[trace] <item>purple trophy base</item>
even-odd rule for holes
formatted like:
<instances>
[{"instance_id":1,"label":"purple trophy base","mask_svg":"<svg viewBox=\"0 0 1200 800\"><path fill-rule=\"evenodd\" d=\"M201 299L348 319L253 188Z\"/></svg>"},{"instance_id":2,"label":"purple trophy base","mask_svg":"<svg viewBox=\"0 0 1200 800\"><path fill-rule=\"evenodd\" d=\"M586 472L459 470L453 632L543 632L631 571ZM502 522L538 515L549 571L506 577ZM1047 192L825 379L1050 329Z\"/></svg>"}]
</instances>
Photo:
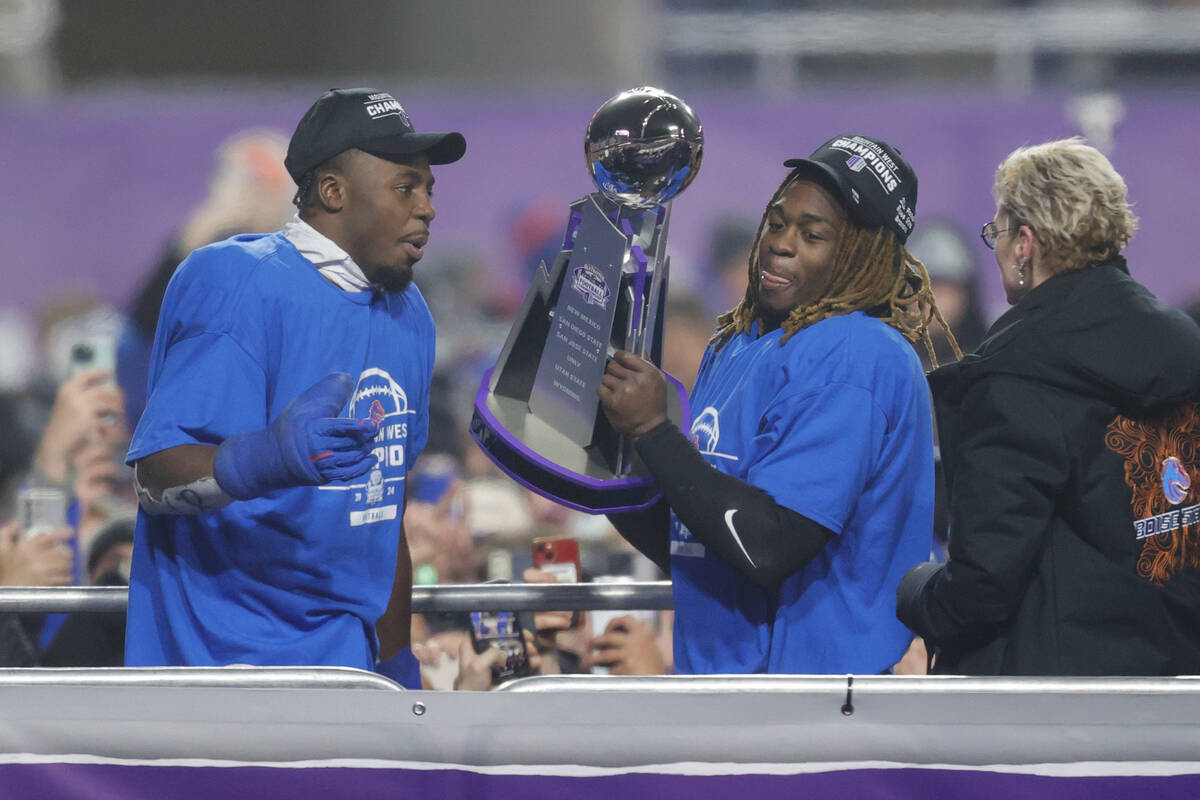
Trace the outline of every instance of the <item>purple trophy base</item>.
<instances>
[{"instance_id":1,"label":"purple trophy base","mask_svg":"<svg viewBox=\"0 0 1200 800\"><path fill-rule=\"evenodd\" d=\"M501 470L532 491L564 506L591 514L617 513L641 510L653 504L661 494L651 476L645 474L617 477L594 453L570 440L530 412L527 402L494 394L489 390L492 368L483 375L476 398L470 432L480 447ZM676 390L677 398L670 398L668 415L684 429L690 425L690 412L686 390L674 377L664 373Z\"/></svg>"}]
</instances>

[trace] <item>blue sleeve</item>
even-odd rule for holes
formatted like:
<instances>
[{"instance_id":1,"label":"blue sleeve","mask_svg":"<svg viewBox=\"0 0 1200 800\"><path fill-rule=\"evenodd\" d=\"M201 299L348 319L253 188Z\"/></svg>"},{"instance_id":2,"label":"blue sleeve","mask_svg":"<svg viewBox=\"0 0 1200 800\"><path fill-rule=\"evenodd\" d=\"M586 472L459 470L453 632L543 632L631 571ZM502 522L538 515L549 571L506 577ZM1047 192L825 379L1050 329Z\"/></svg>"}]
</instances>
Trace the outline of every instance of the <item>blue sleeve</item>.
<instances>
[{"instance_id":1,"label":"blue sleeve","mask_svg":"<svg viewBox=\"0 0 1200 800\"><path fill-rule=\"evenodd\" d=\"M267 380L262 369L230 335L209 333L190 337L171 345L156 375L144 411L135 431L127 459L128 463L171 447L188 444L218 444L232 435L266 427L268 411Z\"/></svg>"},{"instance_id":2,"label":"blue sleeve","mask_svg":"<svg viewBox=\"0 0 1200 800\"><path fill-rule=\"evenodd\" d=\"M134 433L127 459L128 463L164 449L185 444L218 444L229 436L265 427L269 422L269 386L262 353L266 350L262 319L264 305L244 280L246 267L228 252L207 249L196 252L182 264L166 293L154 343L145 408Z\"/></svg>"},{"instance_id":3,"label":"blue sleeve","mask_svg":"<svg viewBox=\"0 0 1200 800\"><path fill-rule=\"evenodd\" d=\"M784 397L771 404L763 415L760 430L753 440L747 481L769 493L777 502L840 535L849 520L873 470L887 430L886 418L866 389L843 383L830 383L814 391Z\"/></svg>"}]
</instances>

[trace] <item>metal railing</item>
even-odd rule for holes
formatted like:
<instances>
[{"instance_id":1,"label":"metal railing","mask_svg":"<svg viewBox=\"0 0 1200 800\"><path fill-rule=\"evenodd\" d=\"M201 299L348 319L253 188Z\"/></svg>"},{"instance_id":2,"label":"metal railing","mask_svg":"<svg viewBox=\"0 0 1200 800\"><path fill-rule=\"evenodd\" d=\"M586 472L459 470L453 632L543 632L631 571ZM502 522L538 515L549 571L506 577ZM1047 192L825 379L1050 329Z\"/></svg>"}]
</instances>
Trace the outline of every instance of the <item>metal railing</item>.
<instances>
[{"instance_id":1,"label":"metal railing","mask_svg":"<svg viewBox=\"0 0 1200 800\"><path fill-rule=\"evenodd\" d=\"M133 687L161 687L261 689L366 689L392 691L404 691L402 686L383 676L363 670L346 667L265 667L245 665L234 665L223 667L56 668L0 668L0 688L39 686L98 688Z\"/></svg>"},{"instance_id":2,"label":"metal railing","mask_svg":"<svg viewBox=\"0 0 1200 800\"><path fill-rule=\"evenodd\" d=\"M774 692L787 693L837 690L852 698L854 692L884 691L903 694L1052 694L1120 696L1132 697L1200 695L1200 676L1148 677L1089 677L997 676L977 677L948 675L920 676L751 674L747 675L659 675L637 676L587 675L554 675L526 677L503 683L497 691L537 692L570 690L699 694L753 692Z\"/></svg>"},{"instance_id":3,"label":"metal railing","mask_svg":"<svg viewBox=\"0 0 1200 800\"><path fill-rule=\"evenodd\" d=\"M548 610L627 610L642 609L657 610L674 608L670 581L651 582L557 584L475 584L418 586L413 588L413 613L478 611L485 610L529 611ZM0 613L120 612L126 610L128 590L124 587L0 587Z\"/></svg>"}]
</instances>

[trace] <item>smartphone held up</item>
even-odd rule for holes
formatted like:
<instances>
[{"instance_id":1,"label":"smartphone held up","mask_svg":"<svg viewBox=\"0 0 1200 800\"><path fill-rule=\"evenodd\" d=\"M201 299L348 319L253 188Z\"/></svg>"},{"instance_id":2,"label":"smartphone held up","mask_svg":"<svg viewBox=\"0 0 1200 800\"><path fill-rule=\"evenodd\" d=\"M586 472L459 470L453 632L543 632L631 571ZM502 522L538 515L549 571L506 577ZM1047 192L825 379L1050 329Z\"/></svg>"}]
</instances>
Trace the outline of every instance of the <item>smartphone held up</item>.
<instances>
[{"instance_id":1,"label":"smartphone held up","mask_svg":"<svg viewBox=\"0 0 1200 800\"><path fill-rule=\"evenodd\" d=\"M558 583L576 583L581 581L581 568L578 542L574 538L566 537L541 537L533 540L532 548L533 566L553 575Z\"/></svg>"},{"instance_id":2,"label":"smartphone held up","mask_svg":"<svg viewBox=\"0 0 1200 800\"><path fill-rule=\"evenodd\" d=\"M108 336L88 336L80 339L71 346L68 358L68 377L72 377L82 372L96 370L114 372L116 365L116 344L113 338Z\"/></svg>"},{"instance_id":3,"label":"smartphone held up","mask_svg":"<svg viewBox=\"0 0 1200 800\"><path fill-rule=\"evenodd\" d=\"M492 667L492 683L497 684L510 679L528 676L531 672L526 647L523 628L516 613L509 611L479 611L470 613L471 623L471 637L476 653L483 653L490 647L496 647L506 656L503 664Z\"/></svg>"},{"instance_id":4,"label":"smartphone held up","mask_svg":"<svg viewBox=\"0 0 1200 800\"><path fill-rule=\"evenodd\" d=\"M18 516L22 538L29 538L48 533L67 525L67 517L68 497L64 491L54 488L27 488L20 491L17 498Z\"/></svg>"}]
</instances>

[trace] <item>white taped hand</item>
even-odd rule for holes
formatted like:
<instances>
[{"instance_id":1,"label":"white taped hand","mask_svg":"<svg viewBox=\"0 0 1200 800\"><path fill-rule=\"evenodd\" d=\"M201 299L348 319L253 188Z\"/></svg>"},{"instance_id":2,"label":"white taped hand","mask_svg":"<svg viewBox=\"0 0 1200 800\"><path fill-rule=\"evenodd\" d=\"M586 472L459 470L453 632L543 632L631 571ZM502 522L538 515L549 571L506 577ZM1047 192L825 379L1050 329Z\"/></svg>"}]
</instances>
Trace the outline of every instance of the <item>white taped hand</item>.
<instances>
[{"instance_id":1,"label":"white taped hand","mask_svg":"<svg viewBox=\"0 0 1200 800\"><path fill-rule=\"evenodd\" d=\"M154 498L151 492L137 481L135 470L135 484L140 506L146 513L154 515L190 515L218 509L233 502L233 498L226 494L221 488L214 477L206 476L183 486L169 487L163 490L161 498Z\"/></svg>"}]
</instances>

